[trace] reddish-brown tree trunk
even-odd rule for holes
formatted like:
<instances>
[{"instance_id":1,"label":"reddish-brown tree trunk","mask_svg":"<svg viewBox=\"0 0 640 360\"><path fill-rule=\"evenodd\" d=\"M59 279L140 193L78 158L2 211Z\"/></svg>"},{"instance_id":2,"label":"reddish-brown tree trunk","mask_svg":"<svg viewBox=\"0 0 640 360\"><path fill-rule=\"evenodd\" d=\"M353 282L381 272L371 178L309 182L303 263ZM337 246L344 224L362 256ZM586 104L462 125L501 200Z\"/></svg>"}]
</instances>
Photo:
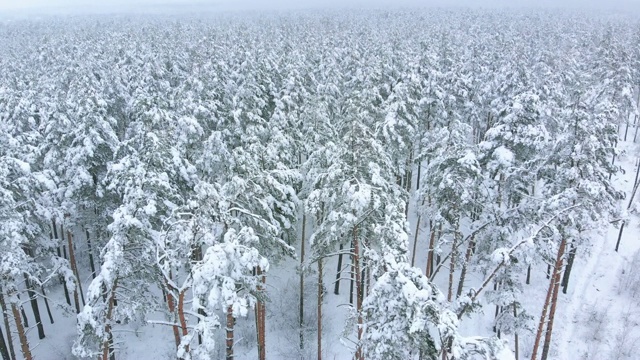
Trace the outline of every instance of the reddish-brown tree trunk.
<instances>
[{"instance_id":1,"label":"reddish-brown tree trunk","mask_svg":"<svg viewBox=\"0 0 640 360\"><path fill-rule=\"evenodd\" d=\"M2 310L4 323L7 334L7 338L9 354L12 360L16 360L15 350L13 344L13 338L10 325L8 312L10 312L5 302L2 288L0 288L0 309Z\"/></svg>"},{"instance_id":2,"label":"reddish-brown tree trunk","mask_svg":"<svg viewBox=\"0 0 640 360\"><path fill-rule=\"evenodd\" d=\"M353 228L354 270L356 290L356 300L357 322L357 341L358 345L356 352L356 360L364 360L364 355L360 343L362 339L363 331L362 302L362 281L360 273L360 262L359 253L360 249L359 242L357 234L357 226Z\"/></svg>"},{"instance_id":3,"label":"reddish-brown tree trunk","mask_svg":"<svg viewBox=\"0 0 640 360\"><path fill-rule=\"evenodd\" d=\"M231 305L227 307L226 324L226 360L233 360L234 356L233 352L234 340L234 324L233 309Z\"/></svg>"},{"instance_id":4,"label":"reddish-brown tree trunk","mask_svg":"<svg viewBox=\"0 0 640 360\"><path fill-rule=\"evenodd\" d=\"M323 292L323 268L322 259L318 259L318 284L317 311L317 325L318 329L317 336L317 359L322 360L322 314Z\"/></svg>"},{"instance_id":5,"label":"reddish-brown tree trunk","mask_svg":"<svg viewBox=\"0 0 640 360\"><path fill-rule=\"evenodd\" d=\"M259 299L256 306L257 312L257 328L258 346L258 350L259 360L266 360L265 333L266 328L265 323L266 318L265 316L266 308L265 304L264 299ZM261 267L257 267L257 274L260 278L260 284L258 290L259 293L263 293L265 290L266 277L262 271Z\"/></svg>"},{"instance_id":6,"label":"reddish-brown tree trunk","mask_svg":"<svg viewBox=\"0 0 640 360\"><path fill-rule=\"evenodd\" d=\"M19 338L21 346L21 350L25 360L31 360L32 358L28 341L25 330L23 325L21 316L18 307L15 303L11 303L12 312L14 317Z\"/></svg>"},{"instance_id":7,"label":"reddish-brown tree trunk","mask_svg":"<svg viewBox=\"0 0 640 360\"><path fill-rule=\"evenodd\" d=\"M560 256L559 257L560 261L556 263L554 271L554 286L553 293L551 301L551 306L549 314L549 318L545 335L545 338L542 351L541 360L545 360L547 359L550 347L555 314L557 305L557 301L564 258L563 259L565 247L561 247L559 251Z\"/></svg>"},{"instance_id":8,"label":"reddish-brown tree trunk","mask_svg":"<svg viewBox=\"0 0 640 360\"><path fill-rule=\"evenodd\" d=\"M531 360L535 360L540 343L541 338L547 316L547 312L549 308L550 303L556 284L558 280L555 275L560 273L556 271L551 278L542 312L533 347ZM557 258L555 264L555 269L561 268L563 257L564 252L566 245L566 241L567 240L563 239L558 250Z\"/></svg>"},{"instance_id":9,"label":"reddish-brown tree trunk","mask_svg":"<svg viewBox=\"0 0 640 360\"><path fill-rule=\"evenodd\" d=\"M304 268L303 268L305 256L305 243L306 221L306 214L303 214L302 221L301 243L300 262L299 289L299 347L301 350L304 349Z\"/></svg>"},{"instance_id":10,"label":"reddish-brown tree trunk","mask_svg":"<svg viewBox=\"0 0 640 360\"><path fill-rule=\"evenodd\" d=\"M182 290L179 292L178 305L178 316L182 333L183 338L187 336L188 335L188 331L186 319L184 309L184 301L186 290ZM185 345L185 353L189 352L189 344Z\"/></svg>"},{"instance_id":11,"label":"reddish-brown tree trunk","mask_svg":"<svg viewBox=\"0 0 640 360\"><path fill-rule=\"evenodd\" d=\"M179 348L181 341L180 331L178 326L176 323L177 318L176 314L176 310L175 301L172 290L167 283L166 298L168 309L171 314L174 325L172 326L176 348L177 349ZM169 272L169 277L172 278L171 272Z\"/></svg>"}]
</instances>

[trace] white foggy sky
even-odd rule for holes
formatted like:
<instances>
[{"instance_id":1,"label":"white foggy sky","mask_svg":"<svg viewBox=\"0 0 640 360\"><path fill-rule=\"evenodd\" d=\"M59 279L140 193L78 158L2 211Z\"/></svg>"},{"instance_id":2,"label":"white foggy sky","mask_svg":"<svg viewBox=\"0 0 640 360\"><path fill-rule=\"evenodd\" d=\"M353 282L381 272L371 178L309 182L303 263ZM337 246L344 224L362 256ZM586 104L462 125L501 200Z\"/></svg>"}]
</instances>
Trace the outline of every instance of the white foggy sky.
<instances>
[{"instance_id":1,"label":"white foggy sky","mask_svg":"<svg viewBox=\"0 0 640 360\"><path fill-rule=\"evenodd\" d=\"M365 8L388 7L441 6L507 7L542 7L565 8L615 9L640 10L640 0L282 0L129 0L103 0L99 1L87 0L0 0L0 14L7 14L17 12L23 13L108 12L145 11L155 11L165 8L181 9L185 10L204 5L211 10L251 10L325 8L348 7Z\"/></svg>"}]
</instances>

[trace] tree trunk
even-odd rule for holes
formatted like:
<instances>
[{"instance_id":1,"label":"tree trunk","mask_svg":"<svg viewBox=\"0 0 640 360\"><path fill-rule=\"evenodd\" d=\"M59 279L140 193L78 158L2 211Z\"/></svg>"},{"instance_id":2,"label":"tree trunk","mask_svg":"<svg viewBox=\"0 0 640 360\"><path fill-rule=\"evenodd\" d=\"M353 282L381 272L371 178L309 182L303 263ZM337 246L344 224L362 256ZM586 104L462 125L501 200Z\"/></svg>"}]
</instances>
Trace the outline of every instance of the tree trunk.
<instances>
[{"instance_id":1,"label":"tree trunk","mask_svg":"<svg viewBox=\"0 0 640 360\"><path fill-rule=\"evenodd\" d=\"M457 256L458 251L457 251L459 236L459 230L460 229L456 228L456 232L454 234L450 259L449 279L448 290L448 294L447 298L450 303L453 299L453 291L454 275Z\"/></svg>"},{"instance_id":2,"label":"tree trunk","mask_svg":"<svg viewBox=\"0 0 640 360\"><path fill-rule=\"evenodd\" d=\"M118 279L116 279L113 284L108 300L107 311L105 319L105 328L104 330L106 337L102 344L103 350L101 360L115 360L115 353L113 347L113 338L111 330L111 322L113 314L114 305L114 301L116 292Z\"/></svg>"},{"instance_id":3,"label":"tree trunk","mask_svg":"<svg viewBox=\"0 0 640 360\"><path fill-rule=\"evenodd\" d=\"M182 333L182 339L185 339L188 334L188 329L184 309L184 301L186 290L182 290L179 292L178 305L178 316ZM186 344L184 348L184 353L189 353L189 344Z\"/></svg>"},{"instance_id":4,"label":"tree trunk","mask_svg":"<svg viewBox=\"0 0 640 360\"><path fill-rule=\"evenodd\" d=\"M519 360L519 338L517 330L514 332L515 340L515 360ZM517 307L515 301L513 305L514 319L518 318L517 317Z\"/></svg>"},{"instance_id":5,"label":"tree trunk","mask_svg":"<svg viewBox=\"0 0 640 360\"><path fill-rule=\"evenodd\" d=\"M354 268L355 279L356 287L356 300L357 322L357 341L356 360L364 360L364 355L362 349L360 345L363 333L362 301L362 285L360 273L359 254L360 249L359 244L357 233L357 225L353 230Z\"/></svg>"},{"instance_id":6,"label":"tree trunk","mask_svg":"<svg viewBox=\"0 0 640 360\"><path fill-rule=\"evenodd\" d=\"M299 347L301 350L304 349L304 271L305 245L306 218L306 214L303 214L302 221L301 243L300 262L299 295ZM339 277L339 271L338 274Z\"/></svg>"},{"instance_id":7,"label":"tree trunk","mask_svg":"<svg viewBox=\"0 0 640 360\"><path fill-rule=\"evenodd\" d=\"M61 283L62 283L65 297L65 299L68 305L71 306L71 302L68 290L66 283L66 281L62 275L60 275ZM59 242L58 231L56 222L54 218L52 218L52 222L53 236L57 243ZM62 255L60 249L60 244L58 244L57 249L57 256L61 258L62 258Z\"/></svg>"},{"instance_id":8,"label":"tree trunk","mask_svg":"<svg viewBox=\"0 0 640 360\"><path fill-rule=\"evenodd\" d=\"M7 345L1 326L0 329L0 356L1 356L3 360L12 360L9 356L9 354Z\"/></svg>"},{"instance_id":9,"label":"tree trunk","mask_svg":"<svg viewBox=\"0 0 640 360\"><path fill-rule=\"evenodd\" d=\"M575 259L577 249L576 246L571 243L570 246L569 254L567 263L562 280L562 284L561 284L563 288L562 292L565 294L567 293L571 270L572 270L573 263Z\"/></svg>"},{"instance_id":10,"label":"tree trunk","mask_svg":"<svg viewBox=\"0 0 640 360\"><path fill-rule=\"evenodd\" d=\"M335 295L339 295L339 289L342 270L343 259L343 255L342 252L344 248L345 247L341 244L339 248L338 262L337 269L336 281L334 287L334 293Z\"/></svg>"},{"instance_id":11,"label":"tree trunk","mask_svg":"<svg viewBox=\"0 0 640 360\"><path fill-rule=\"evenodd\" d=\"M553 293L551 301L551 305L544 342L542 351L541 360L547 360L548 355L550 347L553 327L555 315L560 284L560 277L562 270L564 250L565 250L563 246L559 251L559 255L562 252L561 256L559 256L560 261L556 263L554 271L554 286Z\"/></svg>"},{"instance_id":12,"label":"tree trunk","mask_svg":"<svg viewBox=\"0 0 640 360\"><path fill-rule=\"evenodd\" d=\"M322 260L321 257L318 261L318 285L317 319L317 326L318 330L317 335L317 360L322 360L322 314L323 292L323 267Z\"/></svg>"},{"instance_id":13,"label":"tree trunk","mask_svg":"<svg viewBox=\"0 0 640 360\"><path fill-rule=\"evenodd\" d=\"M354 289L354 281L355 277L354 273L355 265L354 261L355 261L354 255L353 255L355 251L352 243L351 250L352 255L350 255L351 260L350 275L350 287L349 298L349 302L352 306L354 303L353 299Z\"/></svg>"},{"instance_id":14,"label":"tree trunk","mask_svg":"<svg viewBox=\"0 0 640 360\"><path fill-rule=\"evenodd\" d=\"M33 290L33 285L30 280L26 274L24 274L25 284L30 301L32 309L36 323L38 334L40 340L45 338L45 334L43 325L41 319L37 298L36 294Z\"/></svg>"},{"instance_id":15,"label":"tree trunk","mask_svg":"<svg viewBox=\"0 0 640 360\"><path fill-rule=\"evenodd\" d=\"M90 268L92 277L94 280L96 277L96 272L94 259L91 241L90 238L90 233L88 229L85 230L86 234L88 251Z\"/></svg>"},{"instance_id":16,"label":"tree trunk","mask_svg":"<svg viewBox=\"0 0 640 360\"><path fill-rule=\"evenodd\" d=\"M227 309L226 322L226 360L233 360L234 356L233 352L234 340L234 322L233 309L230 304Z\"/></svg>"},{"instance_id":17,"label":"tree trunk","mask_svg":"<svg viewBox=\"0 0 640 360\"><path fill-rule=\"evenodd\" d=\"M24 327L26 328L30 328L28 318L24 309L24 308L21 301L20 304L19 308L24 322ZM18 300L21 300L20 295L18 294L16 294Z\"/></svg>"},{"instance_id":18,"label":"tree trunk","mask_svg":"<svg viewBox=\"0 0 640 360\"><path fill-rule=\"evenodd\" d=\"M49 304L44 287L42 285L41 287L41 292L43 296L43 298L48 315L51 324L54 324L54 320L52 314Z\"/></svg>"},{"instance_id":19,"label":"tree trunk","mask_svg":"<svg viewBox=\"0 0 640 360\"><path fill-rule=\"evenodd\" d=\"M77 267L73 242L73 237L71 231L67 229L67 235L69 250L69 259L71 266L72 271L75 277L76 281L77 288L74 292L74 300L76 301L76 305L77 313L79 313L78 292L79 292L81 297L83 306L85 305L84 295Z\"/></svg>"},{"instance_id":20,"label":"tree trunk","mask_svg":"<svg viewBox=\"0 0 640 360\"><path fill-rule=\"evenodd\" d=\"M259 299L256 307L258 311L257 326L258 346L258 350L259 360L266 360L265 335L265 329L266 331L265 322L265 311L266 311L264 299ZM262 271L261 267L257 267L257 274L260 278L260 282L258 290L259 293L263 293L265 290L265 286L266 278Z\"/></svg>"},{"instance_id":21,"label":"tree trunk","mask_svg":"<svg viewBox=\"0 0 640 360\"><path fill-rule=\"evenodd\" d=\"M526 283L527 285L530 284L531 267L531 265L528 265L526 279Z\"/></svg>"},{"instance_id":22,"label":"tree trunk","mask_svg":"<svg viewBox=\"0 0 640 360\"><path fill-rule=\"evenodd\" d=\"M428 279L432 276L434 268L434 258L435 236L435 229L431 220L430 223L430 237L426 269L425 274Z\"/></svg>"},{"instance_id":23,"label":"tree trunk","mask_svg":"<svg viewBox=\"0 0 640 360\"><path fill-rule=\"evenodd\" d=\"M180 349L179 348L181 341L180 331L177 322L176 310L175 301L172 291L167 284L167 291L166 289L165 294L168 309L172 316L172 320L174 325L172 327L175 342L176 346L176 349ZM170 270L169 275L170 279L172 278L172 274Z\"/></svg>"},{"instance_id":24,"label":"tree trunk","mask_svg":"<svg viewBox=\"0 0 640 360\"><path fill-rule=\"evenodd\" d=\"M7 340L9 352L10 356L12 360L17 360L13 344L13 338L10 326L8 310L7 306L5 302L2 288L0 288L0 309L2 310L4 323L7 334Z\"/></svg>"},{"instance_id":25,"label":"tree trunk","mask_svg":"<svg viewBox=\"0 0 640 360\"><path fill-rule=\"evenodd\" d=\"M467 268L475 249L475 235L472 235L465 255L465 259L462 267L460 277L456 294L457 298L461 296L466 276Z\"/></svg>"},{"instance_id":26,"label":"tree trunk","mask_svg":"<svg viewBox=\"0 0 640 360\"><path fill-rule=\"evenodd\" d=\"M411 262L411 264L412 268L415 264L415 260L417 249L417 244L419 229L421 219L421 215L418 215L416 223L414 238L413 248Z\"/></svg>"},{"instance_id":27,"label":"tree trunk","mask_svg":"<svg viewBox=\"0 0 640 360\"><path fill-rule=\"evenodd\" d=\"M17 330L21 346L22 353L25 360L31 360L32 358L25 330L23 326L21 316L18 307L15 303L11 303L11 306L16 325Z\"/></svg>"},{"instance_id":28,"label":"tree trunk","mask_svg":"<svg viewBox=\"0 0 640 360\"><path fill-rule=\"evenodd\" d=\"M555 287L556 279L555 274L550 281L546 297L537 331L532 352L531 360L535 360L539 346L547 315L547 313L553 293ZM559 247L556 261L555 266L556 269L560 268L562 263L564 253L566 245L566 241L567 240L563 239ZM555 273L559 274L558 272Z\"/></svg>"}]
</instances>

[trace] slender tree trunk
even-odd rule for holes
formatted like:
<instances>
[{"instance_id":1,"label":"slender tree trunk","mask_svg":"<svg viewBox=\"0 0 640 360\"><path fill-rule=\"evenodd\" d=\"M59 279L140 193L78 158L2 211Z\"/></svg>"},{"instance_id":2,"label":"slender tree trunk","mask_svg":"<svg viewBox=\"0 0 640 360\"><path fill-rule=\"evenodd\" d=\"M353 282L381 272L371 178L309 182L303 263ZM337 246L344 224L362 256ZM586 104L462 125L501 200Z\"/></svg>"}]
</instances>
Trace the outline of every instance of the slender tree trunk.
<instances>
[{"instance_id":1,"label":"slender tree trunk","mask_svg":"<svg viewBox=\"0 0 640 360\"><path fill-rule=\"evenodd\" d=\"M233 350L234 342L234 322L233 310L232 306L228 306L227 310L226 321L226 360L233 360L234 356Z\"/></svg>"},{"instance_id":2,"label":"slender tree trunk","mask_svg":"<svg viewBox=\"0 0 640 360\"><path fill-rule=\"evenodd\" d=\"M416 223L414 238L413 248L411 262L411 264L412 268L415 264L415 261L417 249L417 244L419 229L421 219L421 215L418 215Z\"/></svg>"},{"instance_id":3,"label":"slender tree trunk","mask_svg":"<svg viewBox=\"0 0 640 360\"><path fill-rule=\"evenodd\" d=\"M322 314L323 292L323 262L321 258L318 261L318 284L317 309L317 326L318 330L317 335L317 360L322 360Z\"/></svg>"},{"instance_id":4,"label":"slender tree trunk","mask_svg":"<svg viewBox=\"0 0 640 360\"><path fill-rule=\"evenodd\" d=\"M528 265L526 279L526 283L527 285L530 284L531 267L531 265Z\"/></svg>"},{"instance_id":5,"label":"slender tree trunk","mask_svg":"<svg viewBox=\"0 0 640 360\"><path fill-rule=\"evenodd\" d=\"M341 244L339 248L338 262L337 269L336 281L334 287L334 293L335 295L339 295L339 290L341 278L343 260L343 256L342 252L344 248L345 247Z\"/></svg>"},{"instance_id":6,"label":"slender tree trunk","mask_svg":"<svg viewBox=\"0 0 640 360\"><path fill-rule=\"evenodd\" d=\"M454 234L450 259L449 279L448 290L448 294L447 298L450 303L453 299L453 292L454 274L458 251L457 251L459 236L459 230L457 226Z\"/></svg>"},{"instance_id":7,"label":"slender tree trunk","mask_svg":"<svg viewBox=\"0 0 640 360\"><path fill-rule=\"evenodd\" d=\"M184 302L186 290L182 290L179 292L178 305L178 317L180 322L180 326L182 333L182 338L185 339L188 334L188 329L184 309ZM186 344L184 348L184 353L189 353L189 344Z\"/></svg>"},{"instance_id":8,"label":"slender tree trunk","mask_svg":"<svg viewBox=\"0 0 640 360\"><path fill-rule=\"evenodd\" d=\"M96 277L96 272L94 259L91 241L90 237L90 233L88 229L85 230L86 234L88 250L89 260L92 278L95 279Z\"/></svg>"},{"instance_id":9,"label":"slender tree trunk","mask_svg":"<svg viewBox=\"0 0 640 360\"><path fill-rule=\"evenodd\" d=\"M558 296L560 284L560 278L562 270L564 250L566 250L562 247L562 255L559 262L557 262L554 271L554 286L549 315L549 319L547 325L543 347L542 351L541 360L547 360L548 355L550 347L553 327L554 322Z\"/></svg>"},{"instance_id":10,"label":"slender tree trunk","mask_svg":"<svg viewBox=\"0 0 640 360\"><path fill-rule=\"evenodd\" d=\"M265 310L266 312L265 306L264 299L259 299L256 307L258 316L257 323L258 349L259 360L266 360L265 335ZM259 293L263 293L265 289L264 285L266 281L265 275L263 273L261 268L257 266L257 274L260 278L260 283L258 290Z\"/></svg>"},{"instance_id":11,"label":"slender tree trunk","mask_svg":"<svg viewBox=\"0 0 640 360\"><path fill-rule=\"evenodd\" d=\"M167 283L167 289L165 292L165 296L168 308L169 311L172 317L172 320L174 324L172 327L176 348L177 349L179 348L181 341L180 331L177 322L177 316L176 311L175 300L173 294ZM172 274L170 270L169 275L171 279Z\"/></svg>"},{"instance_id":12,"label":"slender tree trunk","mask_svg":"<svg viewBox=\"0 0 640 360\"><path fill-rule=\"evenodd\" d=\"M427 260L426 270L425 273L427 278L431 278L434 268L434 259L435 237L435 231L436 231L433 225L434 225L432 221L430 221L430 237L428 253Z\"/></svg>"},{"instance_id":13,"label":"slender tree trunk","mask_svg":"<svg viewBox=\"0 0 640 360\"><path fill-rule=\"evenodd\" d=\"M9 356L8 348L5 339L2 329L2 327L0 327L0 354L3 360L12 360Z\"/></svg>"},{"instance_id":14,"label":"slender tree trunk","mask_svg":"<svg viewBox=\"0 0 640 360\"><path fill-rule=\"evenodd\" d=\"M24 327L26 328L30 328L28 318L24 309L24 308L21 301L20 304L19 308L24 322ZM18 300L21 300L20 295L18 294L16 294Z\"/></svg>"},{"instance_id":15,"label":"slender tree trunk","mask_svg":"<svg viewBox=\"0 0 640 360\"><path fill-rule=\"evenodd\" d=\"M562 284L561 284L563 288L562 293L566 294L568 290L568 286L573 263L575 259L577 249L575 245L571 242L570 247L569 254L567 263L562 280Z\"/></svg>"},{"instance_id":16,"label":"slender tree trunk","mask_svg":"<svg viewBox=\"0 0 640 360\"><path fill-rule=\"evenodd\" d=\"M456 294L457 298L461 296L464 285L465 280L468 266L475 249L475 235L472 235L465 255L465 259L462 267L460 277Z\"/></svg>"},{"instance_id":17,"label":"slender tree trunk","mask_svg":"<svg viewBox=\"0 0 640 360\"><path fill-rule=\"evenodd\" d=\"M62 275L60 276L63 287L65 298L66 301L69 306L71 306L71 302L68 289L66 283L66 281ZM52 218L52 222L53 236L56 241L56 243L58 243L60 239L59 239L57 231L58 231L56 222L54 218ZM62 255L60 249L60 244L58 244L57 250L57 254L61 259Z\"/></svg>"},{"instance_id":18,"label":"slender tree trunk","mask_svg":"<svg viewBox=\"0 0 640 360\"><path fill-rule=\"evenodd\" d=\"M69 259L71 266L72 270L76 280L77 290L74 291L74 300L76 301L76 305L77 313L79 313L79 306L77 297L79 292L81 296L83 307L85 304L84 296L82 286L79 275L75 256L75 252L73 242L73 237L71 231L67 229L67 235L69 250Z\"/></svg>"},{"instance_id":19,"label":"slender tree trunk","mask_svg":"<svg viewBox=\"0 0 640 360\"><path fill-rule=\"evenodd\" d=\"M517 330L514 332L515 340L515 360L519 360L519 338ZM513 305L514 319L517 318L517 307L515 301Z\"/></svg>"},{"instance_id":20,"label":"slender tree trunk","mask_svg":"<svg viewBox=\"0 0 640 360\"><path fill-rule=\"evenodd\" d=\"M559 273L560 272L556 271L549 284L548 290L539 323L534 343L531 360L536 360L537 353L547 317L547 313L556 284L559 280ZM566 245L566 241L567 240L563 239L560 244L558 251L557 258L555 264L555 269L560 269L562 264L563 257Z\"/></svg>"},{"instance_id":21,"label":"slender tree trunk","mask_svg":"<svg viewBox=\"0 0 640 360\"><path fill-rule=\"evenodd\" d=\"M12 360L16 360L15 349L14 350L13 339L9 319L9 311L5 302L2 288L0 286L0 309L2 310L4 323L7 334L7 340L9 352L10 356Z\"/></svg>"},{"instance_id":22,"label":"slender tree trunk","mask_svg":"<svg viewBox=\"0 0 640 360\"><path fill-rule=\"evenodd\" d=\"M48 315L51 324L54 324L54 320L49 304L45 290L43 286L40 287L43 298Z\"/></svg>"},{"instance_id":23,"label":"slender tree trunk","mask_svg":"<svg viewBox=\"0 0 640 360\"><path fill-rule=\"evenodd\" d=\"M360 345L363 333L362 301L362 284L360 276L360 272L359 241L357 234L357 225L353 230L353 238L354 260L354 270L357 296L356 297L357 324L357 341L356 360L364 360L364 355L362 349Z\"/></svg>"},{"instance_id":24,"label":"slender tree trunk","mask_svg":"<svg viewBox=\"0 0 640 360\"><path fill-rule=\"evenodd\" d=\"M16 325L17 331L21 346L21 351L25 360L32 360L32 357L28 341L25 330L23 326L21 316L18 307L15 303L11 303L11 306Z\"/></svg>"},{"instance_id":25,"label":"slender tree trunk","mask_svg":"<svg viewBox=\"0 0 640 360\"><path fill-rule=\"evenodd\" d=\"M45 339L45 334L44 329L40 314L36 293L33 290L33 285L30 280L26 274L24 274L25 284L27 291L28 296L29 296L32 309L36 323L39 339Z\"/></svg>"},{"instance_id":26,"label":"slender tree trunk","mask_svg":"<svg viewBox=\"0 0 640 360\"><path fill-rule=\"evenodd\" d=\"M349 302L352 306L354 303L353 299L354 289L354 281L355 277L354 273L355 265L355 259L354 255L353 255L355 251L352 243L351 251L352 255L350 255L351 260L350 275L350 287L349 298Z\"/></svg>"},{"instance_id":27,"label":"slender tree trunk","mask_svg":"<svg viewBox=\"0 0 640 360\"><path fill-rule=\"evenodd\" d=\"M304 349L304 273L305 247L306 218L306 214L303 213L302 222L301 242L300 261L299 295L299 347L301 350ZM338 271L338 277L341 275Z\"/></svg>"},{"instance_id":28,"label":"slender tree trunk","mask_svg":"<svg viewBox=\"0 0 640 360\"><path fill-rule=\"evenodd\" d=\"M111 322L113 314L115 296L116 292L118 279L116 279L113 284L108 300L106 317L105 318L105 332L106 338L102 344L103 350L101 360L115 360L115 352L113 346L113 338L111 328Z\"/></svg>"}]
</instances>

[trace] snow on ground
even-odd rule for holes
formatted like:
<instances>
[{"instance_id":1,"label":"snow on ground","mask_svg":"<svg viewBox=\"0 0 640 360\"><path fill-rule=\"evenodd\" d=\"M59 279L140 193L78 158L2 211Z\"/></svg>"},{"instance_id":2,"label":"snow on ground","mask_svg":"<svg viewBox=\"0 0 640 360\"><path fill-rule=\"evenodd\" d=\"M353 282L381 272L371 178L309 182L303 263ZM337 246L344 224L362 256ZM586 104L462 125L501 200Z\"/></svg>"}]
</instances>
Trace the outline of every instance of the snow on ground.
<instances>
[{"instance_id":1,"label":"snow on ground","mask_svg":"<svg viewBox=\"0 0 640 360\"><path fill-rule=\"evenodd\" d=\"M605 236L593 238L591 250L582 249L578 253L567 295L561 295L558 310L559 318L554 329L554 345L551 356L556 359L608 359L612 360L625 359L638 359L640 348L640 263L640 240L638 233L640 222L637 215L632 215L629 222L625 227L618 252L614 251L619 232L616 227L610 226ZM621 202L627 207L636 174L636 162L638 155L635 144L622 143L627 152L619 161L625 172L617 181L619 188L624 190L627 198Z\"/></svg>"}]
</instances>

